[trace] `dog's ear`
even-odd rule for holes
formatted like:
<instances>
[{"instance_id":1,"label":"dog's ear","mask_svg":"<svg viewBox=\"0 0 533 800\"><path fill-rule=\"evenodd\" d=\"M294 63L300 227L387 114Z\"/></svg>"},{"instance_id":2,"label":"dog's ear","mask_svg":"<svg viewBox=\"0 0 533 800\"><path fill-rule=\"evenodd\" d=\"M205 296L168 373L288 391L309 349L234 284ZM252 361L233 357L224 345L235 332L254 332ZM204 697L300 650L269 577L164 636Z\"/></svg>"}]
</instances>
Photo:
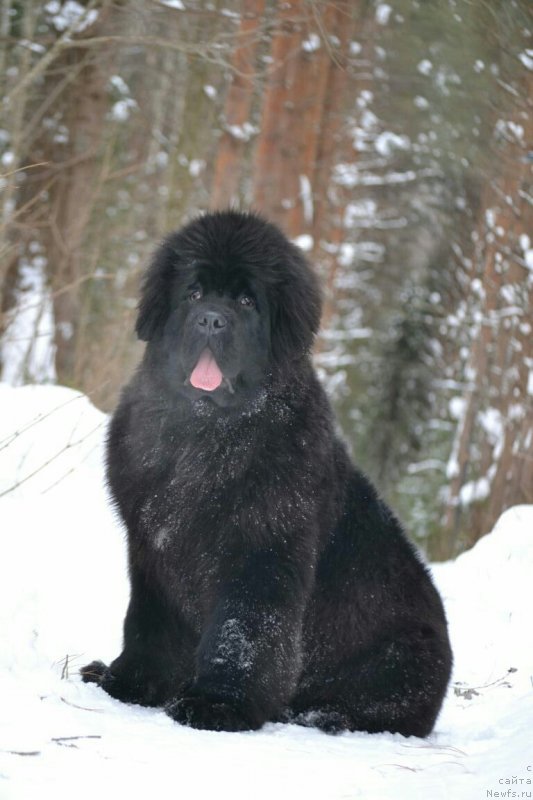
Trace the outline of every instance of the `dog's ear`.
<instances>
[{"instance_id":1,"label":"dog's ear","mask_svg":"<svg viewBox=\"0 0 533 800\"><path fill-rule=\"evenodd\" d=\"M278 288L273 304L272 329L272 346L274 357L277 362L287 362L300 357L311 350L315 336L319 329L322 306L322 294L318 277L306 260L302 252L292 243L284 259L288 262L285 269L286 279Z\"/></svg>"},{"instance_id":2,"label":"dog's ear","mask_svg":"<svg viewBox=\"0 0 533 800\"><path fill-rule=\"evenodd\" d=\"M141 297L138 306L138 315L135 328L138 338L144 341L149 341L161 333L170 312L170 304L172 281L176 256L171 240L167 239L161 245L155 253L142 281L141 288Z\"/></svg>"}]
</instances>

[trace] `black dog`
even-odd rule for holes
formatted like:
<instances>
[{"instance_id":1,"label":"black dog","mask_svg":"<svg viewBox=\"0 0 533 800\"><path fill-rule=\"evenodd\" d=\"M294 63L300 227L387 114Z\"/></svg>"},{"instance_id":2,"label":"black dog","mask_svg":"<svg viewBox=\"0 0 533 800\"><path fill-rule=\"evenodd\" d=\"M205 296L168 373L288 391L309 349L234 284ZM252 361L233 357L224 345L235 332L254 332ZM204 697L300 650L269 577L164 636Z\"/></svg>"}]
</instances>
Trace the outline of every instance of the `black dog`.
<instances>
[{"instance_id":1,"label":"black dog","mask_svg":"<svg viewBox=\"0 0 533 800\"><path fill-rule=\"evenodd\" d=\"M112 421L108 444L108 480L128 532L131 597L124 625L124 652L108 667L97 661L82 669L83 679L96 682L121 701L164 707L175 720L197 728L234 731L259 728L268 720L292 721L328 730L390 731L425 737L434 725L450 675L451 653L442 603L423 564L393 515L367 480L351 463L335 432L330 406L312 368L309 353L319 323L321 300L317 280L299 250L275 227L254 215L228 212L205 215L171 236L161 246L145 278L137 325L137 335L148 343L142 363L124 393Z\"/></svg>"}]
</instances>

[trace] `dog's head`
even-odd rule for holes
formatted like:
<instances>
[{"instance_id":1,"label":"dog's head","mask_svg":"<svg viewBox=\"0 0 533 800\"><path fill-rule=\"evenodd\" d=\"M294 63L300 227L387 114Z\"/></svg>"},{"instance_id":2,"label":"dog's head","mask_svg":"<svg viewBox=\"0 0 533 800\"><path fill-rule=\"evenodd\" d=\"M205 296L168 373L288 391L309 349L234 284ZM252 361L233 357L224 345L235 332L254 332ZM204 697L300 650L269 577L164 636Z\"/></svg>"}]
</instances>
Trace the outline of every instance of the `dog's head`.
<instances>
[{"instance_id":1,"label":"dog's head","mask_svg":"<svg viewBox=\"0 0 533 800\"><path fill-rule=\"evenodd\" d=\"M149 343L149 349L162 359L169 382L182 394L194 399L202 395L209 396L219 405L235 405L252 396L274 376L285 374L289 380L292 367L310 350L320 319L321 297L317 279L300 250L288 241L279 229L256 215L228 211L203 215L167 238L157 251L144 279L136 328L138 336Z\"/></svg>"}]
</instances>

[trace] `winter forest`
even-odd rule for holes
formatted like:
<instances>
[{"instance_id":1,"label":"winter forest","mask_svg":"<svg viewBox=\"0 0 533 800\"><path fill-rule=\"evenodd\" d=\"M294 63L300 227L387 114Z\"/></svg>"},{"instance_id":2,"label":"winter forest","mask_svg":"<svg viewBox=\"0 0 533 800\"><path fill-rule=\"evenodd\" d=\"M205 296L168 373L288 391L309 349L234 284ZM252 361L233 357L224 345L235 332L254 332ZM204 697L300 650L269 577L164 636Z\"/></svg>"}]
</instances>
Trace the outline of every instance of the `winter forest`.
<instances>
[{"instance_id":1,"label":"winter forest","mask_svg":"<svg viewBox=\"0 0 533 800\"><path fill-rule=\"evenodd\" d=\"M214 0L49 0L2 0L0 22L0 198L0 378L9 384L56 383L81 390L103 411L110 411L142 351L133 332L140 274L162 236L203 210L234 207L255 209L280 225L307 254L321 276L327 302L314 357L356 461L378 485L420 545L433 560L450 558L475 543L510 505L533 502L533 203L533 7L530 0Z\"/></svg>"}]
</instances>

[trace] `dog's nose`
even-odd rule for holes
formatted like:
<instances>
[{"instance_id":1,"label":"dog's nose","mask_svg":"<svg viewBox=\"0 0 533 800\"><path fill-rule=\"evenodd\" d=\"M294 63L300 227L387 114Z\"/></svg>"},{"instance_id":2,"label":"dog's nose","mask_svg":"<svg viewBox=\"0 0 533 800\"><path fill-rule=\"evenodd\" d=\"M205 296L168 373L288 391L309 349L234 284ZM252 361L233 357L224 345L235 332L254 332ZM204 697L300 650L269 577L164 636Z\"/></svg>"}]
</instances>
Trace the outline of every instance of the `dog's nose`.
<instances>
[{"instance_id":1,"label":"dog's nose","mask_svg":"<svg viewBox=\"0 0 533 800\"><path fill-rule=\"evenodd\" d=\"M207 332L211 334L218 334L223 330L227 323L226 317L221 312L213 311L205 311L198 316L197 325L204 329Z\"/></svg>"}]
</instances>

